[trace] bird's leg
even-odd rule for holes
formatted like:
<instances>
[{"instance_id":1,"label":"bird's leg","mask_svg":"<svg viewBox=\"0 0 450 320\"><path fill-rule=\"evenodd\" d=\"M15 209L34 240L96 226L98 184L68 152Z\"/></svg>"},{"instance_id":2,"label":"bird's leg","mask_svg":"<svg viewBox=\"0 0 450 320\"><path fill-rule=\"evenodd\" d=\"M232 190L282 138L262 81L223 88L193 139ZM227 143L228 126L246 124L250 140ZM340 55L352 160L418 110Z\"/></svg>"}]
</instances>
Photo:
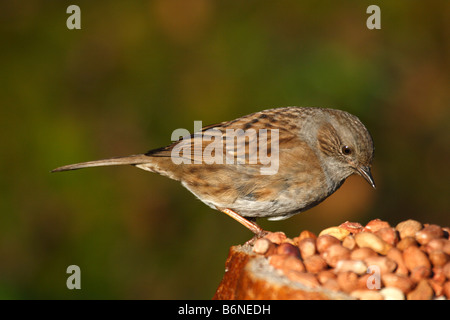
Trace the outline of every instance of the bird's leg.
<instances>
[{"instance_id":1,"label":"bird's leg","mask_svg":"<svg viewBox=\"0 0 450 320\"><path fill-rule=\"evenodd\" d=\"M247 243L252 243L257 239L262 237L268 233L268 232L263 229L257 224L253 221L250 220L243 217L237 213L230 209L224 208L216 208L220 211L226 214L240 223L246 227L256 235Z\"/></svg>"}]
</instances>

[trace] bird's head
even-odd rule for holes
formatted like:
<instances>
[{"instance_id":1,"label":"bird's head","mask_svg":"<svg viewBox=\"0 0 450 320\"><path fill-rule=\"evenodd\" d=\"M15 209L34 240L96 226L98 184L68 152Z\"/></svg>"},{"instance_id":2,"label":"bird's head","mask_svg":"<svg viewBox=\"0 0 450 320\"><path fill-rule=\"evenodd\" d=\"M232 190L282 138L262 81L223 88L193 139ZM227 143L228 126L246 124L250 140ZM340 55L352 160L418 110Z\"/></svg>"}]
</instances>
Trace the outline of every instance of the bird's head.
<instances>
[{"instance_id":1,"label":"bird's head","mask_svg":"<svg viewBox=\"0 0 450 320\"><path fill-rule=\"evenodd\" d=\"M317 138L318 148L322 156L323 161L328 170L328 173L332 172L336 175L336 179L342 180L355 173L360 175L375 189L375 183L371 173L371 169L374 153L374 147L372 138L369 132L357 117L346 112L338 110L328 109L329 113L319 126Z\"/></svg>"}]
</instances>

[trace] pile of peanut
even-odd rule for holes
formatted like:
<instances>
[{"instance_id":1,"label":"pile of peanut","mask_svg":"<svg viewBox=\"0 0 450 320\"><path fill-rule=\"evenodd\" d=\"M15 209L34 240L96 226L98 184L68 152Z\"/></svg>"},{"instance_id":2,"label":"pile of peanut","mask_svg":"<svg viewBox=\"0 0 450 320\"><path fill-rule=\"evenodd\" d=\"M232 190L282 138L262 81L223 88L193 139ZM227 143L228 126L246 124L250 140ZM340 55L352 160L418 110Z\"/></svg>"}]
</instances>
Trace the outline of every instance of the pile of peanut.
<instances>
[{"instance_id":1,"label":"pile of peanut","mask_svg":"<svg viewBox=\"0 0 450 320\"><path fill-rule=\"evenodd\" d=\"M395 300L404 299L421 300L450 298L450 242L449 237L450 229L431 224L423 224L414 220L407 220L400 223L394 228L385 221L376 219L363 226L358 223L346 222L339 226L325 229L317 236L309 231L302 231L299 236L291 239L281 232L270 233L254 242L253 252L266 257L271 265L289 279L313 288L321 287L334 291L344 292L357 299L378 299Z\"/></svg>"}]
</instances>

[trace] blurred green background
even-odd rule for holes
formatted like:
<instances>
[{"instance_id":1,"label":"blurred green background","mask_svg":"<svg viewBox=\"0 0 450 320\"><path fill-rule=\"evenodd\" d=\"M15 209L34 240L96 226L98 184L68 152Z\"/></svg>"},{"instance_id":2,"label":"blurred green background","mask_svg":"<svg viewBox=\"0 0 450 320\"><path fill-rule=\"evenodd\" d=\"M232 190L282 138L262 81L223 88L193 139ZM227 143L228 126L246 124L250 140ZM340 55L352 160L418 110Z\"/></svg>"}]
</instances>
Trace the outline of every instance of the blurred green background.
<instances>
[{"instance_id":1,"label":"blurred green background","mask_svg":"<svg viewBox=\"0 0 450 320\"><path fill-rule=\"evenodd\" d=\"M169 144L172 131L177 128L193 129L193 120L202 120L204 125L230 120L249 113L280 106L318 106L338 108L354 113L366 124L374 137L376 152L373 172L378 188L374 191L361 177L351 177L338 192L314 209L282 222L261 221L262 226L273 231L282 230L292 238L305 229L315 232L348 220L364 224L375 218L387 220L393 225L408 218L449 227L450 135L450 1L375 1L381 8L381 30L368 30L366 9L373 1L251 1L171 0L139 1L27 1L0 1L0 130L1 134L0 225L0 298L7 299L211 299L222 277L229 246L246 242L252 235L249 231L223 214L208 208L175 181L130 167L100 168L50 175L49 170L64 164L138 153ZM66 268L73 263L81 267L81 290L68 290ZM81 7L81 30L68 30L66 9L72 3Z\"/></svg>"}]
</instances>

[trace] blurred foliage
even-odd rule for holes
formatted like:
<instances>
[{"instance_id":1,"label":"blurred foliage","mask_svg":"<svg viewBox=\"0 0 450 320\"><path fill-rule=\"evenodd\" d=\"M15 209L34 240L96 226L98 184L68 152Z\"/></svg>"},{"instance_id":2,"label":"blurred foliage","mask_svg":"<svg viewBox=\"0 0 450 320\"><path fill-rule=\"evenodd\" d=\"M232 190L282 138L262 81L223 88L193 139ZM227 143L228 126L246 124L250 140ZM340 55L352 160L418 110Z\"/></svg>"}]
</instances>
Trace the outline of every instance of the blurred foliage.
<instances>
[{"instance_id":1,"label":"blurred foliage","mask_svg":"<svg viewBox=\"0 0 450 320\"><path fill-rule=\"evenodd\" d=\"M81 30L67 30L66 25L68 1L0 1L0 128L2 148L0 190L0 299L61 298L142 299L211 298L222 276L229 246L245 242L252 235L236 222L202 204L176 182L131 167L103 168L50 175L51 169L64 164L143 152L170 143L171 132L178 127L193 130L193 120L202 120L204 125L233 119L242 115L268 108L288 105L333 107L349 111L359 116L373 134L376 147L374 170L378 190L374 191L359 177L351 177L338 192L316 208L283 222L260 222L268 230L281 230L294 237L303 229L315 231L350 220L365 223L374 218L386 219L393 225L407 218L450 226L449 204L450 158L450 3L446 1L376 1L381 9L381 30L368 30L366 9L373 1L242 1L226 0L76 1L81 9ZM71 263L81 267L81 290L68 290L66 269Z\"/></svg>"}]
</instances>

